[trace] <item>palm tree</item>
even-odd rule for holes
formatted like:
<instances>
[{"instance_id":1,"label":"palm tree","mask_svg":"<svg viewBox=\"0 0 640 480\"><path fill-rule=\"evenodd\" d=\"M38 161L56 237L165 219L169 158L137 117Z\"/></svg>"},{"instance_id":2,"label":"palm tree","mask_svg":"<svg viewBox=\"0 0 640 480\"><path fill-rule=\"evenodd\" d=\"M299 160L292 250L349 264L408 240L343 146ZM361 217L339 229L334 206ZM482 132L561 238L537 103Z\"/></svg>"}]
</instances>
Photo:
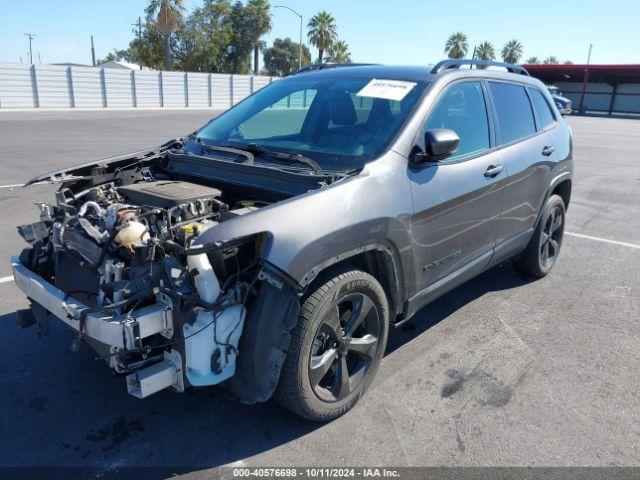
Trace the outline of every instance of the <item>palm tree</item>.
<instances>
[{"instance_id":1,"label":"palm tree","mask_svg":"<svg viewBox=\"0 0 640 480\"><path fill-rule=\"evenodd\" d=\"M185 9L184 4L184 0L151 0L145 11L150 18L157 14L157 24L164 37L164 70L171 70L171 65L172 61L171 54L171 34L177 30L179 21L182 17L182 13Z\"/></svg>"},{"instance_id":2,"label":"palm tree","mask_svg":"<svg viewBox=\"0 0 640 480\"><path fill-rule=\"evenodd\" d=\"M496 59L494 46L489 42L485 41L478 46L476 50L476 58L482 60L488 61L492 61ZM484 68L484 66L481 67Z\"/></svg>"},{"instance_id":3,"label":"palm tree","mask_svg":"<svg viewBox=\"0 0 640 480\"><path fill-rule=\"evenodd\" d=\"M527 64L531 65L535 65L540 64L540 59L536 56L531 56L533 57L529 57L525 62Z\"/></svg>"},{"instance_id":4,"label":"palm tree","mask_svg":"<svg viewBox=\"0 0 640 480\"><path fill-rule=\"evenodd\" d=\"M264 51L265 53L267 47L267 43L260 39L254 47L254 75L258 75L259 71L259 57L260 53L264 54Z\"/></svg>"},{"instance_id":5,"label":"palm tree","mask_svg":"<svg viewBox=\"0 0 640 480\"><path fill-rule=\"evenodd\" d=\"M318 48L318 54L319 62L322 63L325 49L326 50L333 44L337 37L337 31L336 22L333 16L326 11L320 11L311 18L308 24L309 31L308 34L308 38L311 44Z\"/></svg>"},{"instance_id":6,"label":"palm tree","mask_svg":"<svg viewBox=\"0 0 640 480\"><path fill-rule=\"evenodd\" d=\"M518 63L522 55L523 47L521 43L517 39L513 39L506 43L502 50L502 57L504 62L514 64Z\"/></svg>"},{"instance_id":7,"label":"palm tree","mask_svg":"<svg viewBox=\"0 0 640 480\"><path fill-rule=\"evenodd\" d=\"M266 47L266 43L260 40L261 37L269 32L272 27L270 5L269 0L249 0L247 7L250 13L250 17L252 20L252 28L256 41L254 45L254 74L258 74L259 68L259 55Z\"/></svg>"},{"instance_id":8,"label":"palm tree","mask_svg":"<svg viewBox=\"0 0 640 480\"><path fill-rule=\"evenodd\" d=\"M543 63L546 64L559 64L560 62L558 58L556 56L552 55L544 59Z\"/></svg>"},{"instance_id":9,"label":"palm tree","mask_svg":"<svg viewBox=\"0 0 640 480\"><path fill-rule=\"evenodd\" d=\"M348 44L344 41L340 40L335 42L329 47L328 51L328 55L326 61L333 63L351 63L351 55Z\"/></svg>"},{"instance_id":10,"label":"palm tree","mask_svg":"<svg viewBox=\"0 0 640 480\"><path fill-rule=\"evenodd\" d=\"M457 32L450 36L446 43L444 52L447 54L450 59L458 59L463 58L466 54L468 50L468 44L466 35L461 32Z\"/></svg>"}]
</instances>

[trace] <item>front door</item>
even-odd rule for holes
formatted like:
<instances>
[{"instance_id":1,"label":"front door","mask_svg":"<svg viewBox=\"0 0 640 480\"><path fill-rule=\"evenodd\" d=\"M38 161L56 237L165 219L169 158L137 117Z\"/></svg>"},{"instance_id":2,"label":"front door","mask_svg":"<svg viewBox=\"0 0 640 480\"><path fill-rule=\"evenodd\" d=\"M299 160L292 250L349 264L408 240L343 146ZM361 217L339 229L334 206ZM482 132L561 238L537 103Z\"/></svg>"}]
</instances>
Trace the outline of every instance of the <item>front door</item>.
<instances>
[{"instance_id":1,"label":"front door","mask_svg":"<svg viewBox=\"0 0 640 480\"><path fill-rule=\"evenodd\" d=\"M477 273L489 263L495 243L501 200L503 179L506 175L501 155L491 149L493 143L485 92L481 81L464 81L448 87L440 97L424 125L423 131L436 128L444 128L454 130L460 138L459 149L448 158L437 163L409 165L408 173L411 183L414 211L411 226L411 231L418 281L413 294L448 276L456 278L468 268Z\"/></svg>"}]
</instances>

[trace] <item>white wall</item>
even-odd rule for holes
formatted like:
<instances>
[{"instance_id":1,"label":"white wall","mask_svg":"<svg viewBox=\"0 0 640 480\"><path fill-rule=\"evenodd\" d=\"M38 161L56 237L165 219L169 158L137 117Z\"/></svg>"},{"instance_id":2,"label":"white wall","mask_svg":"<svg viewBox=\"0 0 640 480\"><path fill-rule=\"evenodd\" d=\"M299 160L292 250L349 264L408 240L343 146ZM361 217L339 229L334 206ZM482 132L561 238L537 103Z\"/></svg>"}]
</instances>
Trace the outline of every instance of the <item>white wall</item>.
<instances>
[{"instance_id":1,"label":"white wall","mask_svg":"<svg viewBox=\"0 0 640 480\"><path fill-rule=\"evenodd\" d=\"M0 108L186 108L212 108L225 109L237 103L249 95L275 80L275 78L261 76L173 72L133 71L104 68L43 65L0 64Z\"/></svg>"}]
</instances>

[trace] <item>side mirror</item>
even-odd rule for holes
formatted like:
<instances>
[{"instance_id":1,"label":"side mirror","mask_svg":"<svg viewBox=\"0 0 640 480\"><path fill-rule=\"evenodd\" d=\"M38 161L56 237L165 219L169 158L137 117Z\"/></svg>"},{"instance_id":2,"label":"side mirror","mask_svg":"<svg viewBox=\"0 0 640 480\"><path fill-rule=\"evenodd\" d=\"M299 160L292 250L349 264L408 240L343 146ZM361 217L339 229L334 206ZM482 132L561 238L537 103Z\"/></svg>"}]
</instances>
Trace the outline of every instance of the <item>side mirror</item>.
<instances>
[{"instance_id":1,"label":"side mirror","mask_svg":"<svg viewBox=\"0 0 640 480\"><path fill-rule=\"evenodd\" d=\"M454 131L449 129L430 129L425 132L424 137L424 141L426 152L416 155L416 161L437 161L455 152L459 145L460 139Z\"/></svg>"}]
</instances>

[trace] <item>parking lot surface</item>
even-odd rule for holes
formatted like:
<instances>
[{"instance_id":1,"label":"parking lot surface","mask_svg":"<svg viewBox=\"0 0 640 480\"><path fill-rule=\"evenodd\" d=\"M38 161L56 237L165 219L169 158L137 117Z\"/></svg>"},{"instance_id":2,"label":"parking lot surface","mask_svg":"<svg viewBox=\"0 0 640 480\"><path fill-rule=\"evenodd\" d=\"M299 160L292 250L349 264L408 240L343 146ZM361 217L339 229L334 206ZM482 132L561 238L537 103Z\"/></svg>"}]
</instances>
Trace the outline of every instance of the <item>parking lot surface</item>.
<instances>
[{"instance_id":1,"label":"parking lot surface","mask_svg":"<svg viewBox=\"0 0 640 480\"><path fill-rule=\"evenodd\" d=\"M37 217L34 201L52 198L52 186L14 187L41 172L157 144L196 128L217 112L197 111L0 113L2 236L0 331L2 359L0 366L0 466L84 466L110 473L127 466L166 466L187 469L193 477L206 476L208 468L223 465L260 466L435 466L636 466L640 464L640 342L640 120L569 117L575 139L575 180L562 252L553 273L540 281L524 280L506 262L441 298L391 335L387 353L373 386L354 410L330 424L313 424L288 413L272 402L248 407L229 399L221 388L193 389L182 395L167 390L142 401L127 395L123 378L118 378L87 348L71 353L72 332L60 323L53 323L50 336L39 338L35 328L20 330L15 323L15 312L28 304L10 279L9 257L23 247L14 227Z\"/></svg>"}]
</instances>

